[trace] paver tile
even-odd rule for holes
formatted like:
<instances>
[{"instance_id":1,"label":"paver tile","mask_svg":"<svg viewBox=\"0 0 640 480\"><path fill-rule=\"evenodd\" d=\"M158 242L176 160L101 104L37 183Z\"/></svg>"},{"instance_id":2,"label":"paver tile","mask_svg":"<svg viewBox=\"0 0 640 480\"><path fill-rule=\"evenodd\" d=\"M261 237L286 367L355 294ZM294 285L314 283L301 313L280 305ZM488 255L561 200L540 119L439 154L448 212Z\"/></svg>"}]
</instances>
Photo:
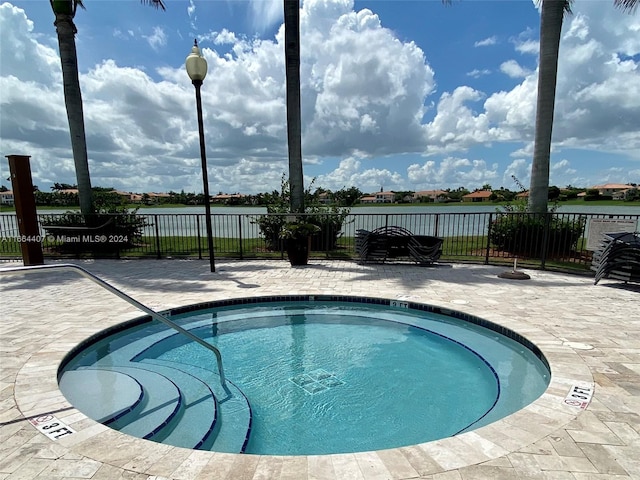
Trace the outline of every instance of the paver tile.
<instances>
[{"instance_id":1,"label":"paver tile","mask_svg":"<svg viewBox=\"0 0 640 480\"><path fill-rule=\"evenodd\" d=\"M406 479L414 478L447 480L528 478L560 480L640 479L640 323L628 321L637 314L639 290L625 288L613 281L602 281L595 287L591 278L531 270L531 280L524 282L505 281L496 277L504 268L456 264L426 269L404 265L360 265L352 262L315 260L306 268L292 268L282 261L219 261L216 274L209 273L207 261L185 260L131 261L74 261L150 307L160 309L221 298L304 293L335 293L403 299L457 309L511 327L539 345L552 366L552 382L545 394L529 408L503 420L455 438L379 452L303 457L276 457L195 452L128 437L97 424L69 406L56 387L56 371L68 349L106 327L142 314L87 280L68 272L37 273L25 278L3 275L0 287L3 303L3 320L0 324L0 480L27 478L53 480L89 478L96 480L252 480L276 478L283 480ZM55 442L38 432L25 418L51 412L78 432ZM584 410L569 408L562 403L572 384L589 383L596 387L591 404Z\"/></svg>"}]
</instances>

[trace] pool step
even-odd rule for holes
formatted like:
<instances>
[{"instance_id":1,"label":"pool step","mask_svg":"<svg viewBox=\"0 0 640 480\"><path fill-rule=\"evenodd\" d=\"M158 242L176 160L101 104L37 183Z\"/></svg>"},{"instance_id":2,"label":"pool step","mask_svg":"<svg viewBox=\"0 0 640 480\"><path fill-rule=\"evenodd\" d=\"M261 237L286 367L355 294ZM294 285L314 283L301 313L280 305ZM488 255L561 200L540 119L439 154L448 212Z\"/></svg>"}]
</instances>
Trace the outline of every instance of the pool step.
<instances>
[{"instance_id":1,"label":"pool step","mask_svg":"<svg viewBox=\"0 0 640 480\"><path fill-rule=\"evenodd\" d=\"M125 340L105 344L98 359L85 358L80 360L77 370L71 370L62 374L59 387L74 405L90 417L124 433L176 446L230 453L241 453L246 445L251 426L251 410L247 399L237 387L227 380L227 389L222 387L214 359L204 368L154 358L169 345L173 348L190 340L170 329L165 329L160 325L148 324ZM183 323L184 329L208 331L211 324L210 318Z\"/></svg>"},{"instance_id":2,"label":"pool step","mask_svg":"<svg viewBox=\"0 0 640 480\"><path fill-rule=\"evenodd\" d=\"M130 366L112 366L112 370L131 376L143 387L143 400L129 412L112 422L108 423L110 427L130 435L147 439L153 439L178 414L184 400L181 392L176 384L164 375L147 369Z\"/></svg>"},{"instance_id":3,"label":"pool step","mask_svg":"<svg viewBox=\"0 0 640 480\"><path fill-rule=\"evenodd\" d=\"M180 410L163 429L154 436L152 440L171 445L196 449L208 440L209 436L213 434L217 417L217 407L213 392L207 384L194 376L178 368L172 368L174 366L145 363L143 367L170 378L178 386L182 399Z\"/></svg>"},{"instance_id":4,"label":"pool step","mask_svg":"<svg viewBox=\"0 0 640 480\"><path fill-rule=\"evenodd\" d=\"M131 340L126 344L122 345L118 345L117 354L119 358L128 357L129 360L133 360L139 356L145 356L147 350L164 341L169 341L174 347L191 341L190 339L178 332L156 321L151 321L144 329L138 333L138 338ZM187 330L200 329L211 325L211 320L197 320L180 325ZM111 351L107 356L113 354Z\"/></svg>"},{"instance_id":5,"label":"pool step","mask_svg":"<svg viewBox=\"0 0 640 480\"><path fill-rule=\"evenodd\" d=\"M132 411L143 401L144 395L142 386L130 375L120 372L90 368L83 368L79 370L65 372L60 379L59 384L68 401L89 417L99 422L108 424Z\"/></svg>"},{"instance_id":6,"label":"pool step","mask_svg":"<svg viewBox=\"0 0 640 480\"><path fill-rule=\"evenodd\" d=\"M247 442L251 427L251 409L248 401L244 394L228 379L226 391L221 385L219 375L211 370L196 366L183 364L157 359L146 359L141 362L149 368L158 368L163 367L182 371L195 377L206 383L212 390L217 402L217 418L213 430L209 436L198 448L204 450L208 450L229 453L239 453L243 452Z\"/></svg>"}]
</instances>

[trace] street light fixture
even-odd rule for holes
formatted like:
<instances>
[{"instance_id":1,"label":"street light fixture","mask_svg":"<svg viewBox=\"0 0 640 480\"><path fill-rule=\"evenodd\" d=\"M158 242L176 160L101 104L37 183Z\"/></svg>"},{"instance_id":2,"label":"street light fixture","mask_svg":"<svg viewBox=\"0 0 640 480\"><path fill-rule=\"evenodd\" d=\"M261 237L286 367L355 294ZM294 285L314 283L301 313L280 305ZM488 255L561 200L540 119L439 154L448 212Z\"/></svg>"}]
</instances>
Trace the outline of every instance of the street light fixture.
<instances>
[{"instance_id":1,"label":"street light fixture","mask_svg":"<svg viewBox=\"0 0 640 480\"><path fill-rule=\"evenodd\" d=\"M205 145L202 110L201 95L200 90L204 79L207 73L207 61L201 56L196 39L191 52L186 58L185 65L188 74L195 88L201 157L201 161L205 202L206 226L206 231L211 272L215 272L215 266L210 203Z\"/></svg>"}]
</instances>

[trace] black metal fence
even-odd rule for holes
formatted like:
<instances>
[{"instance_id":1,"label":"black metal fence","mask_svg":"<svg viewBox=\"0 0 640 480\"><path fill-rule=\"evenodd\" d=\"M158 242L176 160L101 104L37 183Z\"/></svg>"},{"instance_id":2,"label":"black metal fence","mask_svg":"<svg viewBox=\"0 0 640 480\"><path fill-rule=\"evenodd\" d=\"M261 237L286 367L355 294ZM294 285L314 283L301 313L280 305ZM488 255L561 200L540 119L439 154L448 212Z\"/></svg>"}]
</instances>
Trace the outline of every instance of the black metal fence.
<instances>
[{"instance_id":1,"label":"black metal fence","mask_svg":"<svg viewBox=\"0 0 640 480\"><path fill-rule=\"evenodd\" d=\"M563 213L537 215L522 213L428 213L350 214L344 218L332 218L332 214L323 214L322 225L334 225L324 229L313 239L311 258L348 259L358 260L355 247L356 230L371 230L386 226L399 226L417 235L437 236L443 239L443 253L439 261L470 262L489 264L512 264L516 256L519 265L555 270L588 270L599 234L609 231L638 231L639 214L626 215ZM121 234L93 229L65 230L47 229L48 225L58 223L62 215L47 214L39 215L41 237L34 239L20 239L15 214L1 214L0 219L0 259L20 259L20 240L40 241L46 258L84 257L103 258L172 258L189 257L202 259L208 257L204 214L137 214L144 223L135 237L126 238ZM215 258L254 259L285 259L282 242L265 232L257 222L260 217L270 217L271 223L282 223L287 216L260 214L212 214Z\"/></svg>"}]
</instances>

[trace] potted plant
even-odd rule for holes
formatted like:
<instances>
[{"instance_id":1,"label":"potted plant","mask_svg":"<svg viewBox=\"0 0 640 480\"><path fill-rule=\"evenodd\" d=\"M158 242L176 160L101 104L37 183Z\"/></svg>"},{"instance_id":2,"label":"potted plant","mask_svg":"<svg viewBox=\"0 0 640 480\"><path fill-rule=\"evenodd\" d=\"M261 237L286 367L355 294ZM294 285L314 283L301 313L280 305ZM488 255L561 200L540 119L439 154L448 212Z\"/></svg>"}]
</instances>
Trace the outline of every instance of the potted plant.
<instances>
[{"instance_id":1,"label":"potted plant","mask_svg":"<svg viewBox=\"0 0 640 480\"><path fill-rule=\"evenodd\" d=\"M300 265L306 265L308 262L309 253L311 245L311 236L320 231L320 227L314 224L304 221L304 219L294 217L293 219L287 219L280 230L279 237L284 240L284 246L288 256L291 266Z\"/></svg>"}]
</instances>

